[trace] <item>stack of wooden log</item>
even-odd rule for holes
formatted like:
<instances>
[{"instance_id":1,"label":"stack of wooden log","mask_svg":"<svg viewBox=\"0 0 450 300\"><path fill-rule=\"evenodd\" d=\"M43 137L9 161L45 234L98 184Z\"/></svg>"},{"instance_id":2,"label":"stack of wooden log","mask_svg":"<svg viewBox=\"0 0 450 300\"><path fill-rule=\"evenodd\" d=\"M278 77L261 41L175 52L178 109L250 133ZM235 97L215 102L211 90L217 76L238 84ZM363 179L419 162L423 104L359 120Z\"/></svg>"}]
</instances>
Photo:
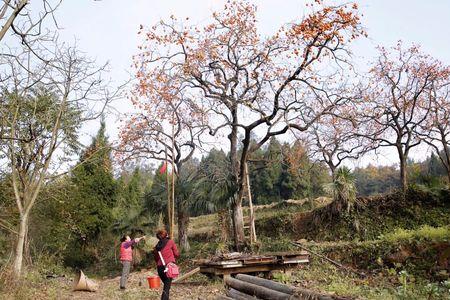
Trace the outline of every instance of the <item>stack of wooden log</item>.
<instances>
[{"instance_id":1,"label":"stack of wooden log","mask_svg":"<svg viewBox=\"0 0 450 300\"><path fill-rule=\"evenodd\" d=\"M228 289L227 288L226 296L221 295L216 299L227 300L233 299L240 300L256 300L254 299L281 300L307 299L316 300L329 300L346 299L331 295L325 295L312 291L283 284L257 277L244 274L239 274L234 278L229 276L225 278L225 283Z\"/></svg>"}]
</instances>

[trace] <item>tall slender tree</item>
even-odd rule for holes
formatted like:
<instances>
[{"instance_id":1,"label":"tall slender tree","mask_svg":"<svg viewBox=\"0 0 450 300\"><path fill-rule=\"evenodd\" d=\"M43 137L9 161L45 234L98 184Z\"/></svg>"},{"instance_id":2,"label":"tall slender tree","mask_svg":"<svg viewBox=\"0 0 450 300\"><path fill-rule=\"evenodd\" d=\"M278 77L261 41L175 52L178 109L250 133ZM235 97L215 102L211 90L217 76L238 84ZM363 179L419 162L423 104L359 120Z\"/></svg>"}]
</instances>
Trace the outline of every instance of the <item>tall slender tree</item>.
<instances>
[{"instance_id":1,"label":"tall slender tree","mask_svg":"<svg viewBox=\"0 0 450 300\"><path fill-rule=\"evenodd\" d=\"M1 92L2 106L0 111L4 136L0 141L0 149L8 161L7 169L10 173L17 207L20 217L13 269L15 279L20 278L22 267L24 245L29 223L29 216L43 185L51 178L62 172L61 167L67 166L67 158L80 146L77 140L77 131L83 123L99 117L101 111L115 94L109 95L101 76L105 67L95 68L95 62L84 56L75 48L62 46L55 44L53 53L45 52L52 57L50 62L35 61L29 53L19 57L10 57L2 71ZM25 70L22 65L30 66Z\"/></svg>"}]
</instances>

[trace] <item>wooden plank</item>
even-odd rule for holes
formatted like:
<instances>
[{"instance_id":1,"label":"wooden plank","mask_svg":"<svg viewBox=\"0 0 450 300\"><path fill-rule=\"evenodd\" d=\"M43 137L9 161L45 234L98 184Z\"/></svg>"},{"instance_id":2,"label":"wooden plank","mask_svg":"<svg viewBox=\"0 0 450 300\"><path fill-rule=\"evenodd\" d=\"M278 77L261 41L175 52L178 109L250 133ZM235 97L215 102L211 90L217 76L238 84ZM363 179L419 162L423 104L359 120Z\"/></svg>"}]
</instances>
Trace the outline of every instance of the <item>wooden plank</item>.
<instances>
[{"instance_id":1,"label":"wooden plank","mask_svg":"<svg viewBox=\"0 0 450 300\"><path fill-rule=\"evenodd\" d=\"M243 293L250 295L255 296L262 299L279 300L286 300L293 299L291 295L287 294L264 287L230 277L225 279L226 285L231 287Z\"/></svg>"},{"instance_id":2,"label":"wooden plank","mask_svg":"<svg viewBox=\"0 0 450 300\"><path fill-rule=\"evenodd\" d=\"M207 273L217 275L235 274L242 273L263 272L267 272L275 269L279 269L283 267L279 266L274 268L273 265L269 265L265 264L267 265L251 265L233 268L226 268L204 267L200 267L200 272L203 273Z\"/></svg>"},{"instance_id":3,"label":"wooden plank","mask_svg":"<svg viewBox=\"0 0 450 300\"><path fill-rule=\"evenodd\" d=\"M309 263L309 256L295 256L291 257L284 257L281 262L284 264L296 264L305 263Z\"/></svg>"},{"instance_id":4,"label":"wooden plank","mask_svg":"<svg viewBox=\"0 0 450 300\"><path fill-rule=\"evenodd\" d=\"M231 268L235 268L243 266L243 264L241 263L237 264L229 265L223 265L222 268L224 269Z\"/></svg>"},{"instance_id":5,"label":"wooden plank","mask_svg":"<svg viewBox=\"0 0 450 300\"><path fill-rule=\"evenodd\" d=\"M264 264L252 264L235 267L223 268L223 266L200 266L200 273L207 274L221 275L228 274L248 273L259 272L267 272L275 270L283 270L290 266L295 264L270 263L266 263Z\"/></svg>"},{"instance_id":6,"label":"wooden plank","mask_svg":"<svg viewBox=\"0 0 450 300\"><path fill-rule=\"evenodd\" d=\"M199 272L200 271L200 267L198 267L184 274L179 276L179 277L172 281L172 283L176 283L181 281Z\"/></svg>"},{"instance_id":7,"label":"wooden plank","mask_svg":"<svg viewBox=\"0 0 450 300\"><path fill-rule=\"evenodd\" d=\"M277 262L277 258L273 256L271 257L260 257L244 259L244 261L243 259L244 265L257 264L266 264L275 263Z\"/></svg>"},{"instance_id":8,"label":"wooden plank","mask_svg":"<svg viewBox=\"0 0 450 300\"><path fill-rule=\"evenodd\" d=\"M303 255L307 255L310 253L307 251L302 250L300 251L293 251L275 252L270 252L264 253L261 255L272 256L294 256Z\"/></svg>"},{"instance_id":9,"label":"wooden plank","mask_svg":"<svg viewBox=\"0 0 450 300\"><path fill-rule=\"evenodd\" d=\"M207 265L217 266L232 265L238 264L242 263L238 260L227 260L225 261L221 261L211 262Z\"/></svg>"}]
</instances>

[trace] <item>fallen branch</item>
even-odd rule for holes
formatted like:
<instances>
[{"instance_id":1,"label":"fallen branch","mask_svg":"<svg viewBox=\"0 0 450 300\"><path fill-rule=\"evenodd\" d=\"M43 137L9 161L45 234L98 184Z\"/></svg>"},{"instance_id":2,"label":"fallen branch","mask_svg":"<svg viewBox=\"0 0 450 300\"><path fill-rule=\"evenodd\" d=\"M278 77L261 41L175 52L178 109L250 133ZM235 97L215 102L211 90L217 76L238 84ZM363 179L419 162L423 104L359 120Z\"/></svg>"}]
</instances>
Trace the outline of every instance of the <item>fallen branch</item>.
<instances>
[{"instance_id":1,"label":"fallen branch","mask_svg":"<svg viewBox=\"0 0 450 300\"><path fill-rule=\"evenodd\" d=\"M345 266L340 263L329 258L325 256L313 251L309 249L297 242L290 242L294 245L302 249L307 251L312 254L317 256L327 261L340 268L352 273L356 274L361 277L366 277L366 274L362 273L359 272Z\"/></svg>"}]
</instances>

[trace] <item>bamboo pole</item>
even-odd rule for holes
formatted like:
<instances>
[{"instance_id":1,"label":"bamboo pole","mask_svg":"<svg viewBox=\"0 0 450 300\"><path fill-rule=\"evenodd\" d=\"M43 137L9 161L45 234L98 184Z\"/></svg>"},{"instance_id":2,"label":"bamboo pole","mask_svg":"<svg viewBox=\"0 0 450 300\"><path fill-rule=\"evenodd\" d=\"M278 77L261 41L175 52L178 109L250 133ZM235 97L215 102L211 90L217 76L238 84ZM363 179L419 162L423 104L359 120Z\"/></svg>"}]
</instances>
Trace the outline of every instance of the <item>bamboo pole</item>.
<instances>
[{"instance_id":1,"label":"bamboo pole","mask_svg":"<svg viewBox=\"0 0 450 300\"><path fill-rule=\"evenodd\" d=\"M165 165L166 169L165 171L166 179L167 195L168 199L167 208L168 210L167 212L168 224L169 222L168 227L169 231L171 231L172 226L171 221L171 204L170 187L169 182L168 167L168 163L167 146L165 146Z\"/></svg>"},{"instance_id":2,"label":"bamboo pole","mask_svg":"<svg viewBox=\"0 0 450 300\"><path fill-rule=\"evenodd\" d=\"M249 205L250 215L250 242L251 244L256 243L257 240L255 226L255 219L253 206L251 192L250 180L249 176L248 165L246 161L245 164L245 172L247 189Z\"/></svg>"},{"instance_id":3,"label":"bamboo pole","mask_svg":"<svg viewBox=\"0 0 450 300\"><path fill-rule=\"evenodd\" d=\"M175 119L175 115L173 112L172 127L172 217L171 215L172 220L170 233L170 237L173 241L174 236L174 232L175 214L175 165L174 161L175 157L175 148L174 131L175 123L174 125Z\"/></svg>"}]
</instances>

